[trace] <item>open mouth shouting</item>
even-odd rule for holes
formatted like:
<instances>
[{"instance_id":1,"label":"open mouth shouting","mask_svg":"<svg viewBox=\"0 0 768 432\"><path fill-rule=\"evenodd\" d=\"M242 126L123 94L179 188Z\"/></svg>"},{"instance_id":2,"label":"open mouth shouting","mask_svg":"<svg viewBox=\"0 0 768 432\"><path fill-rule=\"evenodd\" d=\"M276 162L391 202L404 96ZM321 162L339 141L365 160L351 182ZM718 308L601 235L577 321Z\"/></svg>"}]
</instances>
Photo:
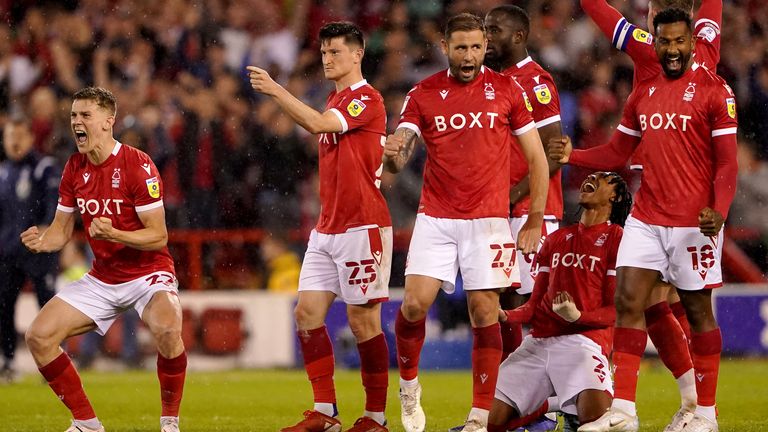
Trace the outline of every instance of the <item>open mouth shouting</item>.
<instances>
[{"instance_id":1,"label":"open mouth shouting","mask_svg":"<svg viewBox=\"0 0 768 432\"><path fill-rule=\"evenodd\" d=\"M77 144L81 145L86 143L88 139L87 133L86 132L82 130L76 129L74 132Z\"/></svg>"}]
</instances>

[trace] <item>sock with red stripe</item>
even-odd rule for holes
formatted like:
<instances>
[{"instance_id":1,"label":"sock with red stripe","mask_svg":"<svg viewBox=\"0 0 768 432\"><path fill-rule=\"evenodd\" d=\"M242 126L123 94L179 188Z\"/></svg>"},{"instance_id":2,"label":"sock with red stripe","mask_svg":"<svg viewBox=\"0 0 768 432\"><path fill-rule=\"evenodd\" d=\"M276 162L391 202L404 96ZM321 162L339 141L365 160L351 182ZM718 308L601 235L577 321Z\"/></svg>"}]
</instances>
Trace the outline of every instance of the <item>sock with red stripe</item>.
<instances>
[{"instance_id":1,"label":"sock with red stripe","mask_svg":"<svg viewBox=\"0 0 768 432\"><path fill-rule=\"evenodd\" d=\"M426 319L411 322L406 319L400 310L398 310L395 323L396 345L400 375L402 380L410 381L416 379L418 375L418 368L421 350L424 343L426 327Z\"/></svg>"},{"instance_id":2,"label":"sock with red stripe","mask_svg":"<svg viewBox=\"0 0 768 432\"><path fill-rule=\"evenodd\" d=\"M540 407L533 412L529 414L519 418L514 419L507 423L505 431L508 430L515 430L522 427L528 425L542 416L548 412L549 408L547 401L545 401Z\"/></svg>"},{"instance_id":3,"label":"sock with red stripe","mask_svg":"<svg viewBox=\"0 0 768 432\"><path fill-rule=\"evenodd\" d=\"M614 350L613 354L614 374L614 400L612 405L631 415L636 415L635 405L636 391L640 363L647 341L647 334L644 330L616 327L614 335Z\"/></svg>"},{"instance_id":4,"label":"sock with red stripe","mask_svg":"<svg viewBox=\"0 0 768 432\"><path fill-rule=\"evenodd\" d=\"M96 418L95 413L84 391L79 375L67 354L63 351L59 356L45 366L39 368L40 372L56 395L67 407L71 412L74 420L88 421Z\"/></svg>"},{"instance_id":5,"label":"sock with red stripe","mask_svg":"<svg viewBox=\"0 0 768 432\"><path fill-rule=\"evenodd\" d=\"M518 323L502 322L500 325L502 344L502 351L501 362L502 362L521 345L523 337L522 324Z\"/></svg>"},{"instance_id":6,"label":"sock with red stripe","mask_svg":"<svg viewBox=\"0 0 768 432\"><path fill-rule=\"evenodd\" d=\"M384 333L380 334L369 340L358 344L358 350L360 355L362 383L366 393L365 410L364 415L373 419L381 424L384 424L384 414L386 403L388 380L389 353Z\"/></svg>"},{"instance_id":7,"label":"sock with red stripe","mask_svg":"<svg viewBox=\"0 0 768 432\"><path fill-rule=\"evenodd\" d=\"M178 417L183 391L185 380L187 364L187 357L186 352L182 352L179 356L171 359L166 358L159 354L157 358L157 373L160 385L161 392L162 410L161 416L166 417Z\"/></svg>"},{"instance_id":8,"label":"sock with red stripe","mask_svg":"<svg viewBox=\"0 0 768 432\"><path fill-rule=\"evenodd\" d=\"M301 330L297 332L304 361L304 366L313 389L315 409L329 416L337 416L336 399L334 379L334 372L335 362L332 344L325 325L315 329L307 330Z\"/></svg>"},{"instance_id":9,"label":"sock with red stripe","mask_svg":"<svg viewBox=\"0 0 768 432\"><path fill-rule=\"evenodd\" d=\"M698 403L697 412L699 411L699 407L710 408L706 411L710 413L715 405L718 375L722 345L722 336L719 328L703 333L693 333L691 345L693 353L693 359L696 382L696 388L698 395Z\"/></svg>"},{"instance_id":10,"label":"sock with red stripe","mask_svg":"<svg viewBox=\"0 0 768 432\"><path fill-rule=\"evenodd\" d=\"M473 380L473 400L472 407L486 410L490 410L493 401L502 349L501 336L498 322L489 326L477 328L473 328L473 341L472 358Z\"/></svg>"}]
</instances>

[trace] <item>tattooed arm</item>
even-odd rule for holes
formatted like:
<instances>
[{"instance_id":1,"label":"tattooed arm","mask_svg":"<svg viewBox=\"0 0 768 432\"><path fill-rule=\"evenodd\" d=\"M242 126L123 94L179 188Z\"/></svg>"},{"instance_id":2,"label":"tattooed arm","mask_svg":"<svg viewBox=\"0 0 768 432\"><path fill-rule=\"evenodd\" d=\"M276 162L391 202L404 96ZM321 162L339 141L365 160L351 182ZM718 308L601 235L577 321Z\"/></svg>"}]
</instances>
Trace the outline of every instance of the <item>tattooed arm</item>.
<instances>
[{"instance_id":1,"label":"tattooed arm","mask_svg":"<svg viewBox=\"0 0 768 432\"><path fill-rule=\"evenodd\" d=\"M388 172L397 173L401 171L413 153L416 143L418 134L413 130L405 127L400 127L392 134L387 137L384 148L383 164Z\"/></svg>"}]
</instances>

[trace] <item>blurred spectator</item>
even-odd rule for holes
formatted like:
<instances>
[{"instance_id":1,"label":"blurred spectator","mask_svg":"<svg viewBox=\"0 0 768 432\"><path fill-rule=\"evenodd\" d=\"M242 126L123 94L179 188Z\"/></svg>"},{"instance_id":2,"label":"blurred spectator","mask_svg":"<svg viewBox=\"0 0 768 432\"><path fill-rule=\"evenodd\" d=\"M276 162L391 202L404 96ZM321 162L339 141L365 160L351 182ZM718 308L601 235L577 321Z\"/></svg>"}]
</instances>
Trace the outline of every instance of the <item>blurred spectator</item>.
<instances>
[{"instance_id":1,"label":"blurred spectator","mask_svg":"<svg viewBox=\"0 0 768 432\"><path fill-rule=\"evenodd\" d=\"M7 381L13 378L13 363L18 337L15 326L15 310L18 297L25 283L30 280L36 294L40 308L54 296L54 283L57 266L58 254L33 254L25 249L20 240L20 234L31 226L47 223L52 220L56 211L58 194L59 170L52 157L43 157L33 149L34 139L29 121L24 118L16 117L10 119L3 129L3 144L6 160L0 164L0 345L3 355L3 364L0 372ZM40 226L41 232L46 228Z\"/></svg>"},{"instance_id":2,"label":"blurred spectator","mask_svg":"<svg viewBox=\"0 0 768 432\"><path fill-rule=\"evenodd\" d=\"M297 293L300 269L300 260L297 254L290 250L286 238L282 233L276 232L271 232L265 236L261 243L260 250L261 256L265 263L267 268L267 280L266 287L270 292Z\"/></svg>"},{"instance_id":3,"label":"blurred spectator","mask_svg":"<svg viewBox=\"0 0 768 432\"><path fill-rule=\"evenodd\" d=\"M729 214L728 225L733 232L733 238L755 261L758 266L764 271L768 271L768 164L763 160L759 159L755 143L747 139L743 138L739 140L738 155L739 174L737 191Z\"/></svg>"}]
</instances>

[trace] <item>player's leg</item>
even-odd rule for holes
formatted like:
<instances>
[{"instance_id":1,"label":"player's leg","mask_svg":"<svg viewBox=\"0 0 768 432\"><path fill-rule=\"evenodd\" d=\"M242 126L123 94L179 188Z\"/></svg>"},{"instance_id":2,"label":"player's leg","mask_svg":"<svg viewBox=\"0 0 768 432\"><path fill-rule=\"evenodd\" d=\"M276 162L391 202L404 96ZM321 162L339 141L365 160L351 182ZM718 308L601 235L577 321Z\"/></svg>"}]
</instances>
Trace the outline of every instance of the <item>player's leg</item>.
<instances>
[{"instance_id":1,"label":"player's leg","mask_svg":"<svg viewBox=\"0 0 768 432\"><path fill-rule=\"evenodd\" d=\"M15 324L15 312L17 300L25 279L23 272L12 262L15 261L4 256L0 261L0 346L3 356L2 375L2 379L10 382L14 379L13 362L17 344L17 334Z\"/></svg>"},{"instance_id":2,"label":"player's leg","mask_svg":"<svg viewBox=\"0 0 768 432\"><path fill-rule=\"evenodd\" d=\"M718 374L722 344L721 334L712 309L711 288L722 286L721 260L723 237L722 230L718 236L704 237L697 228L690 227L674 228L668 246L670 257L670 282L678 288L678 293L685 308L687 317L691 326L691 349L693 361L697 394L697 404L693 418L682 431L717 431L717 425L715 404Z\"/></svg>"},{"instance_id":3,"label":"player's leg","mask_svg":"<svg viewBox=\"0 0 768 432\"><path fill-rule=\"evenodd\" d=\"M545 348L549 343L549 339L526 338L521 346L506 359L502 363L499 367L499 373L496 385L494 400L489 414L487 431L499 431L516 430L527 425L536 420L548 410L547 397L555 392L547 373L548 356Z\"/></svg>"},{"instance_id":4,"label":"player's leg","mask_svg":"<svg viewBox=\"0 0 768 432\"><path fill-rule=\"evenodd\" d=\"M418 370L421 350L425 339L425 324L427 312L435 300L440 289L452 292L458 271L457 252L455 233L457 220L432 218L418 213L409 249L403 302L396 318L395 327L397 355L398 361L401 410L401 421L406 432L423 432L427 421L420 403L421 389L418 379Z\"/></svg>"},{"instance_id":5,"label":"player's leg","mask_svg":"<svg viewBox=\"0 0 768 432\"><path fill-rule=\"evenodd\" d=\"M473 393L472 410L469 418L476 417L482 419L482 424L487 424L487 416L492 404L498 373L498 367L501 357L501 340L498 319L498 290L476 290L467 292L467 297L470 320L472 326L473 336L472 362L473 378Z\"/></svg>"},{"instance_id":6,"label":"player's leg","mask_svg":"<svg viewBox=\"0 0 768 432\"><path fill-rule=\"evenodd\" d=\"M672 422L666 427L665 432L673 432L681 430L693 415L692 413L696 405L696 392L693 369L693 364L689 352L687 340L684 333L667 302L670 291L675 291L672 286L664 282L660 282L654 290L649 301L650 306L645 311L645 316L648 334L658 352L659 357L677 381L681 397L681 408L673 417Z\"/></svg>"},{"instance_id":7,"label":"player's leg","mask_svg":"<svg viewBox=\"0 0 768 432\"><path fill-rule=\"evenodd\" d=\"M375 430L386 430L378 427L386 424L385 412L388 381L389 353L385 337L381 328L381 302L362 305L347 305L347 314L351 330L356 339L361 363L360 369L362 381L366 396L363 418L359 419L357 426L364 427L364 431ZM371 424L370 420L375 421L378 425Z\"/></svg>"},{"instance_id":8,"label":"player's leg","mask_svg":"<svg viewBox=\"0 0 768 432\"><path fill-rule=\"evenodd\" d=\"M613 399L610 393L604 390L590 389L586 389L577 396L576 404L578 419L580 424L585 424L594 421L604 414L610 407Z\"/></svg>"},{"instance_id":9,"label":"player's leg","mask_svg":"<svg viewBox=\"0 0 768 432\"><path fill-rule=\"evenodd\" d=\"M158 291L153 293L150 300L140 313L143 321L148 327L155 340L158 349L157 366L157 373L161 392L161 432L178 432L180 406L182 398L187 366L187 357L181 336L182 320L182 310L178 295L175 291Z\"/></svg>"},{"instance_id":10,"label":"player's leg","mask_svg":"<svg viewBox=\"0 0 768 432\"><path fill-rule=\"evenodd\" d=\"M73 418L73 426L69 430L74 431L79 429L85 432L94 431L103 431L103 427L97 417L85 393L79 375L69 357L60 347L61 342L68 337L80 334L95 329L97 324L82 312L60 298L55 297L44 306L28 328L26 334L26 343L38 367L40 372L59 399L65 404L72 414Z\"/></svg>"},{"instance_id":11,"label":"player's leg","mask_svg":"<svg viewBox=\"0 0 768 432\"><path fill-rule=\"evenodd\" d=\"M667 301L675 317L683 331L686 337L689 350L690 350L691 334L690 325L686 316L685 309L677 292L676 289L670 289L668 295Z\"/></svg>"},{"instance_id":12,"label":"player's leg","mask_svg":"<svg viewBox=\"0 0 768 432\"><path fill-rule=\"evenodd\" d=\"M523 335L522 323L500 322L500 328L502 340L502 362L522 343ZM501 309L508 310L514 309L526 303L530 297L530 293L524 295L517 293L514 287L510 287L500 293L499 301Z\"/></svg>"},{"instance_id":13,"label":"player's leg","mask_svg":"<svg viewBox=\"0 0 768 432\"><path fill-rule=\"evenodd\" d=\"M614 385L615 389L611 409L596 421L580 426L582 431L636 430L639 426L635 404L636 390L640 363L647 341L644 313L651 293L663 274L667 276L671 259L664 245L671 233L671 228L647 224L630 216L627 220L617 255L617 284L615 298L617 317L613 340Z\"/></svg>"},{"instance_id":14,"label":"player's leg","mask_svg":"<svg viewBox=\"0 0 768 432\"><path fill-rule=\"evenodd\" d=\"M696 377L695 381L698 397L694 418L684 430L696 431L696 423L704 423L708 427L716 427L716 393L721 351L722 351L722 337L712 309L711 296L711 290L686 291L682 289L678 291L691 325L692 334L691 349L693 356L694 369Z\"/></svg>"}]
</instances>

